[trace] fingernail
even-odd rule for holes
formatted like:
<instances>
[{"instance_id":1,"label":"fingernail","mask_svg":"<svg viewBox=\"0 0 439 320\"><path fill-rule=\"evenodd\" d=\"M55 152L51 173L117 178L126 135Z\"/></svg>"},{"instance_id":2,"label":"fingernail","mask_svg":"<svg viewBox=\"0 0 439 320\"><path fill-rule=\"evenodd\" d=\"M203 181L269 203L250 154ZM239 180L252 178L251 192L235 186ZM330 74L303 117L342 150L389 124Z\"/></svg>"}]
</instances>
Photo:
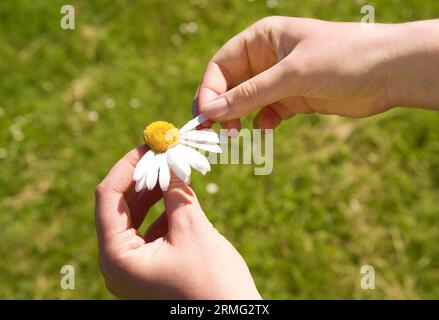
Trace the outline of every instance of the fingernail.
<instances>
[{"instance_id":1,"label":"fingernail","mask_svg":"<svg viewBox=\"0 0 439 320\"><path fill-rule=\"evenodd\" d=\"M217 118L222 116L226 114L228 110L228 106L227 101L225 98L221 98L214 100L205 105L203 109L203 114L204 114L209 118Z\"/></svg>"}]
</instances>

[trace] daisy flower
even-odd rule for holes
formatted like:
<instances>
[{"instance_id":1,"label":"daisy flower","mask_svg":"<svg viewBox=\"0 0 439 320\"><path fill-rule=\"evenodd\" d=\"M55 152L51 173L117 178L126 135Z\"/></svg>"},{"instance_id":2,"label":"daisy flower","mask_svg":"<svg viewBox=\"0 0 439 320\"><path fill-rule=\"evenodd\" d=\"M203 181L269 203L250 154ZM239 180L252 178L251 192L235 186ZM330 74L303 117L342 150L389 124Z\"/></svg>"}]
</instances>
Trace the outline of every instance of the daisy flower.
<instances>
[{"instance_id":1,"label":"daisy flower","mask_svg":"<svg viewBox=\"0 0 439 320\"><path fill-rule=\"evenodd\" d=\"M170 170L172 170L178 178L186 184L190 182L191 167L204 175L210 171L210 165L206 157L194 149L196 148L201 149L209 152L220 153L222 148L219 145L220 140L218 134L209 129L201 130L194 130L197 126L207 120L202 114L191 120L178 130L172 123L161 121L154 122L147 126L144 131L144 137L145 143L150 149L139 161L134 172L133 178L136 182L134 191L139 192L145 188L152 190L155 186L158 180L162 190L166 191L169 185L170 179Z\"/></svg>"}]
</instances>

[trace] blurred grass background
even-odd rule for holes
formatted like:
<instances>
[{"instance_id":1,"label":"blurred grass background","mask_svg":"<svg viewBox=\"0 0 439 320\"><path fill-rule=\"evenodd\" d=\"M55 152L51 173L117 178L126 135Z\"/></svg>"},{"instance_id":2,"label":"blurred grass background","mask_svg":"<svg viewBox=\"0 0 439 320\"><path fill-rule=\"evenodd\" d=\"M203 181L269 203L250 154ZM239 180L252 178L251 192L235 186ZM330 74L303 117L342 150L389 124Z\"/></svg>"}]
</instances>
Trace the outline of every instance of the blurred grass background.
<instances>
[{"instance_id":1,"label":"blurred grass background","mask_svg":"<svg viewBox=\"0 0 439 320\"><path fill-rule=\"evenodd\" d=\"M332 20L361 21L360 7L367 1L306 0L126 1L52 1L2 0L0 7L0 298L110 298L98 270L94 215L94 189L110 168L124 153L142 142L142 131L145 124L158 119L170 120L180 126L191 117L191 102L206 63L225 41L261 17L272 15L304 16ZM194 174L193 184L208 216L214 224L239 250L247 262L264 298L439 298L439 113L398 109L362 121L325 116L298 116L283 124L275 133L274 170L270 176L254 176L252 165L216 165L207 177ZM435 0L377 0L366 3L375 6L377 22L398 22L439 17L439 2ZM60 7L69 3L76 8L76 30L65 31L59 27ZM76 291L60 290L60 266L71 263L76 269ZM366 264L376 267L376 290L360 289L360 267ZM215 183L220 187L217 194L206 193L206 183ZM149 221L161 211L161 205L150 214ZM250 118L243 124L250 126Z\"/></svg>"}]
</instances>

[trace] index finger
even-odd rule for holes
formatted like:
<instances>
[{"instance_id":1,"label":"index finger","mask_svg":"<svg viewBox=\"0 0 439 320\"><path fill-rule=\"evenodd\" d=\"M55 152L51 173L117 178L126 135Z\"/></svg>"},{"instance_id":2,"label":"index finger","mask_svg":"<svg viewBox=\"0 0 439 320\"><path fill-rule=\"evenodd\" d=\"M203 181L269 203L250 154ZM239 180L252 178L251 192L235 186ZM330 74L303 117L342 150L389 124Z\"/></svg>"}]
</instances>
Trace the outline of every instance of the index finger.
<instances>
[{"instance_id":1,"label":"index finger","mask_svg":"<svg viewBox=\"0 0 439 320\"><path fill-rule=\"evenodd\" d=\"M194 104L194 116L200 113L200 109L209 102L217 98L231 88L251 77L251 69L248 59L246 55L245 40L242 33L229 40L217 53L208 64L204 73ZM239 120L232 120L225 123L226 128L231 128L239 126ZM213 125L212 120L206 126Z\"/></svg>"},{"instance_id":2,"label":"index finger","mask_svg":"<svg viewBox=\"0 0 439 320\"><path fill-rule=\"evenodd\" d=\"M96 190L96 225L98 236L100 242L116 234L131 228L131 221L129 207L124 197L133 192L133 175L136 164L146 152L146 146L144 145L132 150L116 163L105 178L98 186Z\"/></svg>"},{"instance_id":3,"label":"index finger","mask_svg":"<svg viewBox=\"0 0 439 320\"><path fill-rule=\"evenodd\" d=\"M201 106L222 94L228 90L252 77L252 70L247 50L248 35L249 31L245 30L228 41L223 46L212 58L207 66L202 79L199 92L199 102Z\"/></svg>"}]
</instances>

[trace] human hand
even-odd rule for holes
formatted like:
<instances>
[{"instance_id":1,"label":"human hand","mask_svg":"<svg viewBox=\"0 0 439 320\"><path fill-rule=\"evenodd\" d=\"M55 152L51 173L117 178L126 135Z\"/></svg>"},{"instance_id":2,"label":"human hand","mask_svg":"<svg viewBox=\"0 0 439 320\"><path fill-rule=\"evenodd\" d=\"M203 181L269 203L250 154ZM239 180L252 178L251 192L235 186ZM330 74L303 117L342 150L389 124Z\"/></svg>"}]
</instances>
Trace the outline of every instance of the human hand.
<instances>
[{"instance_id":1,"label":"human hand","mask_svg":"<svg viewBox=\"0 0 439 320\"><path fill-rule=\"evenodd\" d=\"M157 220L150 225L144 236L138 233L138 229L149 209L162 198L162 192L158 187L151 191L145 190L138 194L134 191L133 172L138 161L147 150L144 146L131 151L115 165L107 176L98 186L96 192L96 224L99 243L99 256L100 266L108 289L115 295L122 298L145 299L261 299L247 266L238 252L210 223L202 210L192 189L173 175L168 191L163 192L165 211Z\"/></svg>"},{"instance_id":2,"label":"human hand","mask_svg":"<svg viewBox=\"0 0 439 320\"><path fill-rule=\"evenodd\" d=\"M212 120L223 121L227 129L240 128L239 118L261 108L254 121L255 128L268 129L276 127L281 121L299 113L309 113L314 112L352 117L364 117L379 113L399 104L417 103L421 106L439 107L439 95L436 91L439 77L433 73L439 66L438 22L394 25L388 24L376 24L374 29L365 28L359 23L328 22L319 20L282 17L268 17L257 22L227 42L209 62L194 101L194 114L202 113ZM205 124L212 125L212 121Z\"/></svg>"}]
</instances>

